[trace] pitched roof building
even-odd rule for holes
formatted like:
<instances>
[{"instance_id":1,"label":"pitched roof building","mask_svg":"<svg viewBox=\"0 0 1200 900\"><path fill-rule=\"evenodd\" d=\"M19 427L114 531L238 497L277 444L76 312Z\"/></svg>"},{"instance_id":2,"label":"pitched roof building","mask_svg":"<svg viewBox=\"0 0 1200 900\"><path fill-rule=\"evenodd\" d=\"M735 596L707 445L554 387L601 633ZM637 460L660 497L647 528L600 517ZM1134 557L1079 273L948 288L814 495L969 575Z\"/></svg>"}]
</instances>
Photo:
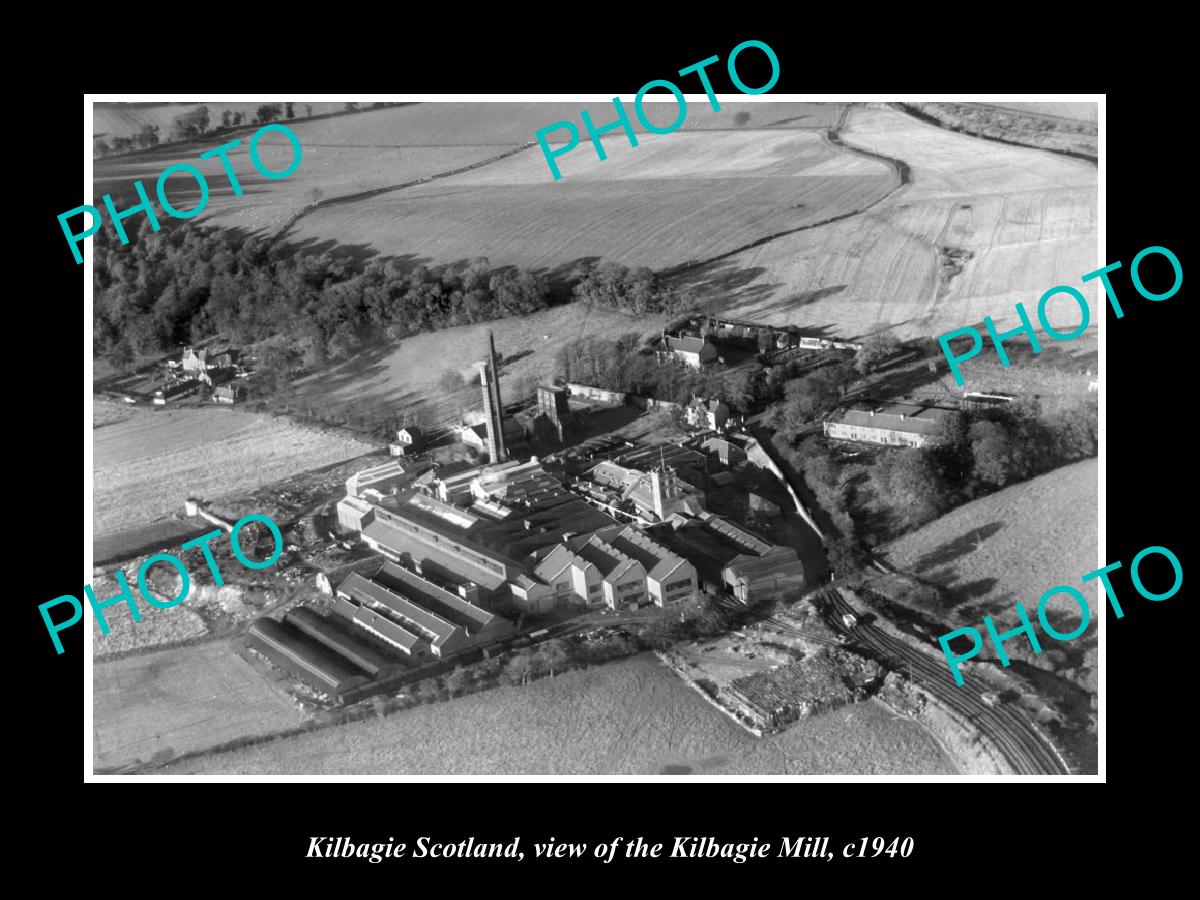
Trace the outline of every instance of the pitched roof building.
<instances>
[{"instance_id":1,"label":"pitched roof building","mask_svg":"<svg viewBox=\"0 0 1200 900\"><path fill-rule=\"evenodd\" d=\"M675 337L664 333L660 341L658 352L660 361L673 359L698 370L704 365L716 361L719 355L716 347L710 342L703 338L688 336Z\"/></svg>"},{"instance_id":2,"label":"pitched roof building","mask_svg":"<svg viewBox=\"0 0 1200 900\"><path fill-rule=\"evenodd\" d=\"M551 548L534 567L533 575L545 588L539 590L533 584L521 586L514 594L539 611L566 604L605 605L612 609L653 603L659 606L693 596L697 586L696 571L691 564L650 538L636 527L629 525L615 525L590 534L573 537Z\"/></svg>"},{"instance_id":3,"label":"pitched roof building","mask_svg":"<svg viewBox=\"0 0 1200 900\"><path fill-rule=\"evenodd\" d=\"M705 582L714 587L723 586L744 602L786 591L801 591L805 583L804 568L795 549L774 544L742 526L709 512L703 512L696 516L674 516L671 521L673 532L665 532L662 537L669 547L695 564Z\"/></svg>"},{"instance_id":4,"label":"pitched roof building","mask_svg":"<svg viewBox=\"0 0 1200 900\"><path fill-rule=\"evenodd\" d=\"M708 400L695 396L685 409L685 413L688 423L694 427L715 430L723 428L728 420L730 413L729 408L719 400Z\"/></svg>"},{"instance_id":5,"label":"pitched roof building","mask_svg":"<svg viewBox=\"0 0 1200 900\"><path fill-rule=\"evenodd\" d=\"M899 402L884 405L857 403L836 411L824 421L824 433L831 438L889 445L923 446L938 434L941 420L953 410L932 406Z\"/></svg>"}]
</instances>

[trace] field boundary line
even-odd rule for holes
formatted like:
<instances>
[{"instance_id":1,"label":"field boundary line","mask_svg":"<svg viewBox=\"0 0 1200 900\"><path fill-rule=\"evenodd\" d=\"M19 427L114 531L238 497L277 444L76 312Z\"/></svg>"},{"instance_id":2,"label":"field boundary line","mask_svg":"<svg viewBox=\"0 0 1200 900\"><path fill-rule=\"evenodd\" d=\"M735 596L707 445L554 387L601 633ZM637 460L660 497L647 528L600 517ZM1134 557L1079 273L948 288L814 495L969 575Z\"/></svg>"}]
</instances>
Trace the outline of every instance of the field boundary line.
<instances>
[{"instance_id":1,"label":"field boundary line","mask_svg":"<svg viewBox=\"0 0 1200 900\"><path fill-rule=\"evenodd\" d=\"M329 198L312 203L292 215L274 235L269 238L268 246L274 246L292 229L299 220L310 213L339 204L351 203L388 193L413 187L461 174L501 161L535 146L535 142L530 141L514 147L502 153L471 164L399 184Z\"/></svg>"}]
</instances>

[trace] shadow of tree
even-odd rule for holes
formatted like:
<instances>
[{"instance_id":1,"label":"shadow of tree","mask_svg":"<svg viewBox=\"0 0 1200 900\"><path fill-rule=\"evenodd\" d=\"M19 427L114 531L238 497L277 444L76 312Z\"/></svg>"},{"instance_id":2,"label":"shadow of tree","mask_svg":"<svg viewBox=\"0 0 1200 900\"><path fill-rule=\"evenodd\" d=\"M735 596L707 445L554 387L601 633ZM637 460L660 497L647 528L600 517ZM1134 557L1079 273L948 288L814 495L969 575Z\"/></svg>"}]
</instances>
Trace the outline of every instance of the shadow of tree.
<instances>
[{"instance_id":1,"label":"shadow of tree","mask_svg":"<svg viewBox=\"0 0 1200 900\"><path fill-rule=\"evenodd\" d=\"M1003 523L997 521L973 529L923 555L914 561L913 570L918 573L924 573L931 569L946 565L976 549L978 543L997 533L1004 528Z\"/></svg>"}]
</instances>

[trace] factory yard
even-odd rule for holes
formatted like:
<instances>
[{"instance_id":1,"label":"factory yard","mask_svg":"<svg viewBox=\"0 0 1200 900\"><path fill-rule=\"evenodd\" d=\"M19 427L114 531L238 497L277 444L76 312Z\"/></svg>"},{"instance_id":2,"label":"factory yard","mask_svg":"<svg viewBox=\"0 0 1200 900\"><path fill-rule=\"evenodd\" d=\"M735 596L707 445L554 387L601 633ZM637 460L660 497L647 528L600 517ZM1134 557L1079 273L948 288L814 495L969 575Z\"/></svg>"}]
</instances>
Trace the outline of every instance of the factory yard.
<instances>
[{"instance_id":1,"label":"factory yard","mask_svg":"<svg viewBox=\"0 0 1200 900\"><path fill-rule=\"evenodd\" d=\"M141 654L112 662L95 662L93 670L93 763L98 773L198 750L246 736L272 733L298 725L303 717L284 692L239 657L227 641L214 641L195 646ZM158 618L176 611L154 611Z\"/></svg>"},{"instance_id":2,"label":"factory yard","mask_svg":"<svg viewBox=\"0 0 1200 900\"><path fill-rule=\"evenodd\" d=\"M357 440L309 428L278 418L218 407L156 409L139 407L113 412L110 403L95 400L96 418L104 427L93 427L94 455L94 535L98 545L105 541L119 541L123 532L138 531L140 535L147 525L165 520L165 526L176 525L168 517L183 510L183 502L188 496L210 497L258 487L296 473L358 456L377 448Z\"/></svg>"},{"instance_id":3,"label":"factory yard","mask_svg":"<svg viewBox=\"0 0 1200 900\"><path fill-rule=\"evenodd\" d=\"M541 680L522 687L505 687L376 719L322 730L235 751L196 758L158 770L158 774L388 774L392 775L787 774L957 774L958 768L922 727L871 701L811 717L776 735L757 739L714 708L652 656L645 654L623 661Z\"/></svg>"}]
</instances>

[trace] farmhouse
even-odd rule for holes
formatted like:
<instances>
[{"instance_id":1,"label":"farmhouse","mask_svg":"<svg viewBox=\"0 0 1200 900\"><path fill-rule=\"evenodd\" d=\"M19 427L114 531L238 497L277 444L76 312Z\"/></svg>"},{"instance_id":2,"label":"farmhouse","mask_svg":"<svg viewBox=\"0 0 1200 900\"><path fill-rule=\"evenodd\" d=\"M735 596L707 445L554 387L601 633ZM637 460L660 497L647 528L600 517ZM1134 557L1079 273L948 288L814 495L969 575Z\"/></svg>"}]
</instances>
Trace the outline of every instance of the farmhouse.
<instances>
[{"instance_id":1,"label":"farmhouse","mask_svg":"<svg viewBox=\"0 0 1200 900\"><path fill-rule=\"evenodd\" d=\"M715 431L723 428L728 420L730 412L728 406L718 400L705 400L697 396L693 398L685 410L686 419L691 426Z\"/></svg>"},{"instance_id":2,"label":"farmhouse","mask_svg":"<svg viewBox=\"0 0 1200 900\"><path fill-rule=\"evenodd\" d=\"M888 445L925 446L938 432L941 420L950 410L938 407L903 403L893 403L882 406L865 403L858 403L834 412L824 423L824 433L830 438Z\"/></svg>"},{"instance_id":3,"label":"farmhouse","mask_svg":"<svg viewBox=\"0 0 1200 900\"><path fill-rule=\"evenodd\" d=\"M220 384L215 387L213 394L213 402L228 404L234 404L245 399L245 392L243 386L236 384Z\"/></svg>"},{"instance_id":4,"label":"farmhouse","mask_svg":"<svg viewBox=\"0 0 1200 900\"><path fill-rule=\"evenodd\" d=\"M389 443L389 453L393 456L404 456L419 452L423 446L423 438L421 430L416 426L410 425L398 429L396 433L396 439Z\"/></svg>"},{"instance_id":5,"label":"farmhouse","mask_svg":"<svg viewBox=\"0 0 1200 900\"><path fill-rule=\"evenodd\" d=\"M716 347L705 338L690 336L677 337L668 335L664 332L660 341L657 353L660 362L676 361L698 370L704 365L716 361L719 355Z\"/></svg>"},{"instance_id":6,"label":"farmhouse","mask_svg":"<svg viewBox=\"0 0 1200 900\"><path fill-rule=\"evenodd\" d=\"M207 349L201 349L197 351L190 347L186 347L183 352L182 359L182 367L185 372L189 372L198 373L207 371Z\"/></svg>"}]
</instances>

